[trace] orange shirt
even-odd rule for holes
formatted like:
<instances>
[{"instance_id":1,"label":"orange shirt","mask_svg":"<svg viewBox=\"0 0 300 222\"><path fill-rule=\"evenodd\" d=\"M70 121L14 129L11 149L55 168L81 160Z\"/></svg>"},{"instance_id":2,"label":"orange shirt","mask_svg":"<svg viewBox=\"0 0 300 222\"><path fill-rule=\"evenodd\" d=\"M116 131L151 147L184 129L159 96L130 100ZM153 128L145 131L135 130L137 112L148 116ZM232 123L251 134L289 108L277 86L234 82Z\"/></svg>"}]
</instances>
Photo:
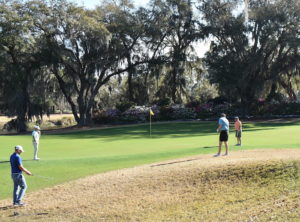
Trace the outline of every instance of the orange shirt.
<instances>
[{"instance_id":1,"label":"orange shirt","mask_svg":"<svg viewBox=\"0 0 300 222\"><path fill-rule=\"evenodd\" d=\"M240 120L236 120L238 121L235 121L234 127L235 125L235 130L239 130L240 131L242 127L242 124Z\"/></svg>"}]
</instances>

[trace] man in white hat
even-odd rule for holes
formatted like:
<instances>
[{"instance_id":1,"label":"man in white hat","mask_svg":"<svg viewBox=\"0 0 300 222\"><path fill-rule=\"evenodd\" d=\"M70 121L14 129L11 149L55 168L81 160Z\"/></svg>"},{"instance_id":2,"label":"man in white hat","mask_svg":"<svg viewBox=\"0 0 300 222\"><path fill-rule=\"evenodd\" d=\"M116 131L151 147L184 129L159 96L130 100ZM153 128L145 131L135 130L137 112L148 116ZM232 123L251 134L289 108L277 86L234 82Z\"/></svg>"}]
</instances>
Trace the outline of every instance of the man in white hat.
<instances>
[{"instance_id":1,"label":"man in white hat","mask_svg":"<svg viewBox=\"0 0 300 222\"><path fill-rule=\"evenodd\" d=\"M38 159L38 154L39 142L41 133L40 131L40 127L38 126L34 126L34 130L32 132L32 140L34 148L34 158L32 159L37 160L41 159L39 157Z\"/></svg>"},{"instance_id":2,"label":"man in white hat","mask_svg":"<svg viewBox=\"0 0 300 222\"><path fill-rule=\"evenodd\" d=\"M24 197L27 187L26 181L24 176L22 175L22 171L26 173L28 175L32 175L32 173L22 166L22 159L20 156L20 154L25 151L24 150L22 146L18 145L16 146L15 147L15 152L10 156L11 172L11 176L14 184L13 193L13 205L16 206L22 206L25 204L22 202L22 198Z\"/></svg>"}]
</instances>

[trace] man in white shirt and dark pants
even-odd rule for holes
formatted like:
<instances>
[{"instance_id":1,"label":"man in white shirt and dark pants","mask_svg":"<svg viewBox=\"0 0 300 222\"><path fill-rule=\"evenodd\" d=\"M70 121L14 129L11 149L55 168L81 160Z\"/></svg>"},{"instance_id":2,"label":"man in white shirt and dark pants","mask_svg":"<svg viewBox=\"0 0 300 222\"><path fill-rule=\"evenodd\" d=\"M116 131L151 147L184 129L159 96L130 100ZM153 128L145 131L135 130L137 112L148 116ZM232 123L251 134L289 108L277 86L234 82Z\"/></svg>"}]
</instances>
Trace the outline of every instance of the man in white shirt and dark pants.
<instances>
[{"instance_id":1,"label":"man in white shirt and dark pants","mask_svg":"<svg viewBox=\"0 0 300 222\"><path fill-rule=\"evenodd\" d=\"M40 131L40 127L38 126L34 126L34 129L32 133L32 138L34 149L34 158L32 159L37 160L41 159L39 158L38 157L38 153L39 141L41 133Z\"/></svg>"}]
</instances>

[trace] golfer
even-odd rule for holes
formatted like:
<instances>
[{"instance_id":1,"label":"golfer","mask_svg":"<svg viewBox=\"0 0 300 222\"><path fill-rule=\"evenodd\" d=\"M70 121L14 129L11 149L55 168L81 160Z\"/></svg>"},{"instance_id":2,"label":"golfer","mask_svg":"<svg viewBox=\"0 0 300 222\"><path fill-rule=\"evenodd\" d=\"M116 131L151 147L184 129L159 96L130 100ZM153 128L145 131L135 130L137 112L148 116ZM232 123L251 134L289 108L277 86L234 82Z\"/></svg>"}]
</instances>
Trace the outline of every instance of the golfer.
<instances>
[{"instance_id":1,"label":"golfer","mask_svg":"<svg viewBox=\"0 0 300 222\"><path fill-rule=\"evenodd\" d=\"M38 154L39 142L41 133L40 131L40 127L38 126L34 126L34 130L32 132L32 139L34 150L34 158L32 159L37 160L41 159L39 157L38 159Z\"/></svg>"},{"instance_id":2,"label":"golfer","mask_svg":"<svg viewBox=\"0 0 300 222\"><path fill-rule=\"evenodd\" d=\"M22 200L25 194L27 187L26 181L24 176L22 175L22 171L23 171L28 175L32 175L32 173L22 166L22 159L20 156L21 153L24 152L23 147L19 145L18 145L16 146L15 147L15 152L10 156L11 172L11 176L14 184L13 193L13 205L16 206L23 206L24 204Z\"/></svg>"},{"instance_id":3,"label":"golfer","mask_svg":"<svg viewBox=\"0 0 300 222\"><path fill-rule=\"evenodd\" d=\"M242 123L239 119L239 117L235 117L235 125L234 123L235 129L235 133L236 131L235 135L237 139L237 143L236 146L241 146L241 142L242 130Z\"/></svg>"},{"instance_id":4,"label":"golfer","mask_svg":"<svg viewBox=\"0 0 300 222\"><path fill-rule=\"evenodd\" d=\"M225 113L222 113L220 118L218 122L219 125L217 129L217 132L220 132L219 139L219 144L218 153L214 156L219 156L221 153L222 142L223 144L224 142L226 150L224 155L228 155L228 145L229 127L229 122L227 118Z\"/></svg>"}]
</instances>

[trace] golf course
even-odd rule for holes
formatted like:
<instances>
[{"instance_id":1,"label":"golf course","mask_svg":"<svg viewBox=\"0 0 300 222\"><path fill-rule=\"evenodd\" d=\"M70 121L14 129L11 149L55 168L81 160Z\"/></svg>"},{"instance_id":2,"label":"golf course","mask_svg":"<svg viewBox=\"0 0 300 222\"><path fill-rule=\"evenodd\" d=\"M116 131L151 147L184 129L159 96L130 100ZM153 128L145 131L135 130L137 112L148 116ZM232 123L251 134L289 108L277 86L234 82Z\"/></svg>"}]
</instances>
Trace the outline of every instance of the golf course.
<instances>
[{"instance_id":1,"label":"golf course","mask_svg":"<svg viewBox=\"0 0 300 222\"><path fill-rule=\"evenodd\" d=\"M1 221L13 221L17 218L24 221L96 221L199 221L204 216L197 213L204 210L208 221L232 221L232 219L243 221L250 218L248 214L238 214L243 204L257 208L266 199L284 195L292 204L286 207L296 208L290 215L291 222L299 220L299 180L300 144L298 136L300 129L299 119L245 122L241 146L234 146L236 140L232 129L229 137L230 151L229 156L212 157L217 152L218 136L215 122L174 122L153 124L151 138L149 134L149 125L145 124L69 131L42 132L40 147L40 161L32 161L33 150L30 135L1 135L0 173L0 200ZM34 176L26 176L28 188L25 200L28 206L17 209L11 208L12 181L10 175L9 157L13 152L14 145L22 145L26 151L22 154L24 166L32 172ZM220 215L211 215L210 210L203 208L202 203L210 204L213 209L223 208ZM61 209L62 205L76 207L81 206L76 214ZM229 208L234 214L230 216L225 213L228 200L235 204ZM149 196L155 202L154 206L147 205L143 200ZM116 204L123 210L109 208L108 203ZM245 196L243 201L235 200L237 193L239 197ZM88 203L95 205L93 199L101 202L91 208ZM131 195L125 195L127 191L129 185L131 190ZM166 186L173 187L170 195ZM84 200L81 192L88 192ZM142 209L135 204L146 204ZM63 218L59 212L65 212ZM285 221L284 217L276 221ZM223 214L224 220L218 217ZM193 194L192 200L188 193ZM167 199L161 199L165 194ZM218 203L213 198L219 198ZM101 180L94 179L100 176ZM117 199L112 198L117 195Z\"/></svg>"}]
</instances>

